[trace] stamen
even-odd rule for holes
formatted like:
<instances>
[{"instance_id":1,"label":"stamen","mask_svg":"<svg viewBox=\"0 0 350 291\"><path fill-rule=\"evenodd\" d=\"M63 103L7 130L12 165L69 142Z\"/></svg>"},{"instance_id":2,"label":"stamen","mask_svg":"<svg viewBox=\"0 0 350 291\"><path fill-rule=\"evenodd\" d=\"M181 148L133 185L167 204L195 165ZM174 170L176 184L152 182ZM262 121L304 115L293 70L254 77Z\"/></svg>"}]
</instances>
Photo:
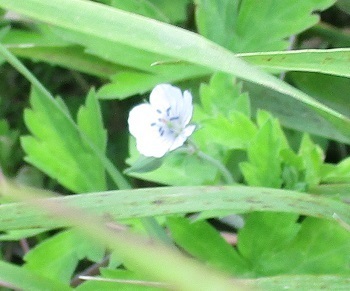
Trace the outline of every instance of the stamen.
<instances>
[{"instance_id":1,"label":"stamen","mask_svg":"<svg viewBox=\"0 0 350 291\"><path fill-rule=\"evenodd\" d=\"M175 116L177 117L171 117L169 120L171 121L179 119L179 116Z\"/></svg>"},{"instance_id":2,"label":"stamen","mask_svg":"<svg viewBox=\"0 0 350 291\"><path fill-rule=\"evenodd\" d=\"M166 114L169 118L171 108L170 106L166 111Z\"/></svg>"},{"instance_id":3,"label":"stamen","mask_svg":"<svg viewBox=\"0 0 350 291\"><path fill-rule=\"evenodd\" d=\"M160 114L162 114L162 111L158 109L156 111Z\"/></svg>"},{"instance_id":4,"label":"stamen","mask_svg":"<svg viewBox=\"0 0 350 291\"><path fill-rule=\"evenodd\" d=\"M163 128L164 127L159 127L158 131L159 131L160 136L164 136L163 135L165 131Z\"/></svg>"},{"instance_id":5,"label":"stamen","mask_svg":"<svg viewBox=\"0 0 350 291\"><path fill-rule=\"evenodd\" d=\"M157 124L154 122L150 124L152 125L150 126L155 126Z\"/></svg>"}]
</instances>

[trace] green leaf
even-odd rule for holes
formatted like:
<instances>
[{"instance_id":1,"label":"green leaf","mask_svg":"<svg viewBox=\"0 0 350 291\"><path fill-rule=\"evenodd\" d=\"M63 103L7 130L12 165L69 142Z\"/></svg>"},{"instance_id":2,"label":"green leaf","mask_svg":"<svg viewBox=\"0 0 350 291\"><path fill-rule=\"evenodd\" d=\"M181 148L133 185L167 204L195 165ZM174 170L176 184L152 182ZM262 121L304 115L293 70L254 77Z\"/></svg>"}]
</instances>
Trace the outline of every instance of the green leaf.
<instances>
[{"instance_id":1,"label":"green leaf","mask_svg":"<svg viewBox=\"0 0 350 291\"><path fill-rule=\"evenodd\" d=\"M134 162L133 162L131 166L124 171L124 173L141 173L153 171L159 168L162 164L162 159L158 158L151 157L147 157L140 155L138 159Z\"/></svg>"},{"instance_id":2,"label":"green leaf","mask_svg":"<svg viewBox=\"0 0 350 291\"><path fill-rule=\"evenodd\" d=\"M244 90L248 91L251 100L252 110L254 112L262 108L273 113L274 117L278 118L281 124L288 128L317 135L331 139L348 143L347 129L342 132L337 130L337 125L328 122L327 119L303 103L295 102L286 95L271 90L251 83L245 82L244 85ZM345 127L346 122L341 124Z\"/></svg>"},{"instance_id":3,"label":"green leaf","mask_svg":"<svg viewBox=\"0 0 350 291\"><path fill-rule=\"evenodd\" d=\"M149 1L145 0L131 0L127 1L119 0L111 0L111 6L120 9L148 17L161 21L165 22L169 22L169 19L164 15L160 9L159 9Z\"/></svg>"},{"instance_id":4,"label":"green leaf","mask_svg":"<svg viewBox=\"0 0 350 291\"><path fill-rule=\"evenodd\" d=\"M38 274L43 275L48 278L55 279L68 284L70 282L72 275L81 259L86 258L95 262L102 260L105 250L105 248L81 235L79 235L73 230L68 231L64 231L49 238L39 244L25 255L24 260L26 261L25 265L25 269L30 270Z\"/></svg>"},{"instance_id":5,"label":"green leaf","mask_svg":"<svg viewBox=\"0 0 350 291\"><path fill-rule=\"evenodd\" d=\"M303 158L303 162L305 171L305 182L311 187L318 185L321 179L321 167L323 163L324 158L324 154L321 148L314 143L308 135L304 135L300 147L299 151L299 155Z\"/></svg>"},{"instance_id":6,"label":"green leaf","mask_svg":"<svg viewBox=\"0 0 350 291\"><path fill-rule=\"evenodd\" d=\"M330 275L279 275L281 276L266 277L258 278L252 281L248 281L252 283L253 288L270 291L271 290L283 290L281 289L297 290L347 290L350 283L350 279L348 276Z\"/></svg>"},{"instance_id":7,"label":"green leaf","mask_svg":"<svg viewBox=\"0 0 350 291\"><path fill-rule=\"evenodd\" d=\"M286 39L292 35L297 34L316 24L319 20L319 16L313 12L317 11L321 11L329 7L335 3L335 0L318 0L314 1L296 0L292 2L288 0L264 0L259 2L258 7L255 0L246 0L241 2L239 13L235 29L236 36L232 41L231 50L238 52L249 52L260 51L283 50L289 46L289 42Z\"/></svg>"},{"instance_id":8,"label":"green leaf","mask_svg":"<svg viewBox=\"0 0 350 291\"><path fill-rule=\"evenodd\" d=\"M350 77L350 49L331 49L327 50L297 50L285 52L284 51L276 52L265 52L242 54L236 54L244 60L265 70L270 70L275 73L286 71L298 71L315 72L340 76ZM326 86L322 86L323 89Z\"/></svg>"},{"instance_id":9,"label":"green leaf","mask_svg":"<svg viewBox=\"0 0 350 291\"><path fill-rule=\"evenodd\" d=\"M58 290L56 291L73 290L66 284L61 283L57 280L54 280L33 272L25 269L21 267L8 263L4 261L0 261L0 281L6 284L2 286L6 286L7 283L11 289L32 290L34 291L37 290L39 291L44 289L47 290Z\"/></svg>"},{"instance_id":10,"label":"green leaf","mask_svg":"<svg viewBox=\"0 0 350 291\"><path fill-rule=\"evenodd\" d=\"M86 98L86 104L79 109L77 117L77 123L82 133L86 134L86 135L96 146L101 152L105 152L107 144L107 132L104 128L103 124L102 115L99 103L97 99L93 90L91 90Z\"/></svg>"},{"instance_id":11,"label":"green leaf","mask_svg":"<svg viewBox=\"0 0 350 291\"><path fill-rule=\"evenodd\" d=\"M238 77L270 88L293 98L296 103L300 102L315 111L333 125L337 132L344 136L346 140L350 143L350 120L314 100L307 95L280 80L257 69L241 60L228 51L216 45L193 33L169 25L88 1L74 0L59 0L52 2L37 0L28 0L20 5L16 2L8 0L0 0L0 6L34 18L38 20L78 32L87 40L94 38L94 45L103 45L101 53L108 55L108 48L115 46L119 49L123 56L127 53L140 59L134 61L135 67L138 62L148 63L151 59L144 61L145 54L151 54L153 61L183 61L191 63L197 66L204 66L213 71L220 71L232 74ZM284 1L271 6L271 1L263 2L267 7L274 7L274 11L286 11L292 15L291 20L287 25L292 25L295 34L300 28L304 29L317 21L317 16L309 16L314 9L322 9L331 5L334 0L323 0L317 4L307 1L299 0L295 6L285 5ZM247 25L240 23L240 27L248 29L256 35L262 36L263 40L270 40L270 32L261 25L262 18L258 17L258 28L251 24L246 12L256 2L250 1L245 1L240 9L240 18L244 19ZM289 29L287 34L279 32L277 43L286 44L280 40L290 33ZM258 15L266 14L266 10L259 8ZM252 43L260 48L260 43L253 40ZM264 33L258 34L259 29L263 29ZM134 54L143 50L143 54ZM242 41L234 41L243 45ZM283 31L286 26L282 25ZM190 69L195 70L195 66Z\"/></svg>"},{"instance_id":12,"label":"green leaf","mask_svg":"<svg viewBox=\"0 0 350 291\"><path fill-rule=\"evenodd\" d=\"M294 274L350 274L349 266L350 244L350 233L336 224L329 221L323 221L312 218L306 218L301 225L301 228L297 235L287 248L264 261L265 274L275 274L288 272Z\"/></svg>"},{"instance_id":13,"label":"green leaf","mask_svg":"<svg viewBox=\"0 0 350 291\"><path fill-rule=\"evenodd\" d=\"M172 216L167 218L167 225L170 229L171 235L175 242L182 248L186 250L189 254L218 269L235 274L242 274L247 272L248 265L238 252L221 237L217 230L204 220L192 222L185 218Z\"/></svg>"},{"instance_id":14,"label":"green leaf","mask_svg":"<svg viewBox=\"0 0 350 291\"><path fill-rule=\"evenodd\" d=\"M234 77L230 75L221 73L215 73L211 78L209 84L201 84L200 89L200 96L201 104L203 108L209 115L213 115L215 116L219 114L227 116L231 114L234 110L242 113L249 117L250 117L250 102L248 94L241 92L242 88L241 84L237 83Z\"/></svg>"},{"instance_id":15,"label":"green leaf","mask_svg":"<svg viewBox=\"0 0 350 291\"><path fill-rule=\"evenodd\" d=\"M231 48L231 43L235 36L235 28L237 23L238 9L241 1L223 0L219 1L215 0L196 0L196 12L195 17L197 28L200 34L220 45L227 48Z\"/></svg>"},{"instance_id":16,"label":"green leaf","mask_svg":"<svg viewBox=\"0 0 350 291\"><path fill-rule=\"evenodd\" d=\"M92 151L82 139L80 134L68 119L64 112L58 111L53 103L42 97L42 93L32 90L31 99L30 98L32 109L25 110L25 122L32 135L21 138L22 146L27 155L25 160L38 168L53 178L58 180L62 185L75 192L87 192L95 190L102 190L106 189L105 175L103 167L100 160ZM95 116L99 114L98 104L92 91L87 98L86 107L80 111L79 121L79 125L88 136L95 141L101 150L105 145L105 131L102 129L101 116ZM56 106L62 106L57 103Z\"/></svg>"},{"instance_id":17,"label":"green leaf","mask_svg":"<svg viewBox=\"0 0 350 291\"><path fill-rule=\"evenodd\" d=\"M55 34L47 32L43 29L39 32L11 29L2 42L7 45L8 49L18 57L28 58L37 61L44 61L51 64L77 70L86 73L102 77L108 77L116 73L120 67L110 62L105 61L95 56L85 53L83 48L78 46L73 46L68 42L64 41ZM30 43L30 46L24 45Z\"/></svg>"},{"instance_id":18,"label":"green leaf","mask_svg":"<svg viewBox=\"0 0 350 291\"><path fill-rule=\"evenodd\" d=\"M277 252L283 250L295 236L300 228L300 225L296 224L296 222L299 216L297 214L275 213L250 213L246 219L244 227L238 232L238 248L239 252L249 263L252 268L252 272L257 275L270 275L264 272L264 264L263 262ZM284 261L280 264L288 264L288 261Z\"/></svg>"},{"instance_id":19,"label":"green leaf","mask_svg":"<svg viewBox=\"0 0 350 291\"><path fill-rule=\"evenodd\" d=\"M177 186L188 185L200 185L212 183L215 178L217 170L210 163L199 158L195 155L191 155L187 153L177 152L173 152L166 155L162 160L162 165L151 172L141 172L137 169L128 171L128 175L144 180L151 181L166 185L173 185ZM131 156L127 161L128 164L133 165L139 158L139 154L133 149Z\"/></svg>"},{"instance_id":20,"label":"green leaf","mask_svg":"<svg viewBox=\"0 0 350 291\"><path fill-rule=\"evenodd\" d=\"M160 9L161 9L164 14L170 19L171 23L180 23L186 20L188 15L188 7L191 3L193 1L189 0L179 0L175 1L171 0L148 0Z\"/></svg>"},{"instance_id":21,"label":"green leaf","mask_svg":"<svg viewBox=\"0 0 350 291\"><path fill-rule=\"evenodd\" d=\"M288 78L299 88L305 92L313 96L326 105L343 114L348 117L350 117L350 104L348 100L348 90L350 87L350 79L342 77L325 75L324 74L293 72L288 74Z\"/></svg>"},{"instance_id":22,"label":"green leaf","mask_svg":"<svg viewBox=\"0 0 350 291\"><path fill-rule=\"evenodd\" d=\"M281 177L281 162L279 158L281 147L281 138L277 135L273 125L271 117L266 123L262 125L256 136L250 143L247 150L248 158L248 162L244 162L240 164L241 169L245 179L250 186L263 186L275 188L279 188L282 182Z\"/></svg>"},{"instance_id":23,"label":"green leaf","mask_svg":"<svg viewBox=\"0 0 350 291\"><path fill-rule=\"evenodd\" d=\"M254 123L245 115L239 112L235 112L231 114L230 118L226 118L222 116L217 116L219 117L209 119L203 122L204 130L203 128L203 133L213 137L213 142L224 146L229 149L246 149L250 143L257 133L257 129Z\"/></svg>"},{"instance_id":24,"label":"green leaf","mask_svg":"<svg viewBox=\"0 0 350 291\"><path fill-rule=\"evenodd\" d=\"M350 183L350 158L346 158L338 164L337 165L329 164L322 165L321 172L322 175L321 180L324 183L335 183L339 184L344 183Z\"/></svg>"},{"instance_id":25,"label":"green leaf","mask_svg":"<svg viewBox=\"0 0 350 291\"><path fill-rule=\"evenodd\" d=\"M233 213L241 213L254 211L287 212L334 220L333 216L335 212L345 223L350 224L350 206L343 202L328 198L302 193L296 191L266 188L239 186L198 186L194 187L167 187L130 190L123 190L67 196L54 198L54 201L65 203L71 207L85 210L92 214L104 215L108 213L110 217L117 220L141 217L158 216L192 212L201 212L216 211L216 216L220 209L225 215L229 210ZM67 226L71 223L63 219L56 221L49 219L43 212L36 210L31 206L22 203L0 204L0 231L16 229L43 228L48 229ZM2 193L8 193L10 185L0 189ZM19 191L16 187L13 191Z\"/></svg>"}]
</instances>

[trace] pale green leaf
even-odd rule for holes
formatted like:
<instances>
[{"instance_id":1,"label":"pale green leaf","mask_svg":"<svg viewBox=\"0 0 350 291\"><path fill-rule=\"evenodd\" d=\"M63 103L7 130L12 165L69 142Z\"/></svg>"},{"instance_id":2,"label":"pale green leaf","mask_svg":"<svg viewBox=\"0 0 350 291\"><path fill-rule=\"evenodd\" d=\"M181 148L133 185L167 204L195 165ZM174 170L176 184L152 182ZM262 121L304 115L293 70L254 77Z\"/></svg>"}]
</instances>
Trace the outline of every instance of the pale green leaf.
<instances>
[{"instance_id":1,"label":"pale green leaf","mask_svg":"<svg viewBox=\"0 0 350 291\"><path fill-rule=\"evenodd\" d=\"M244 60L265 70L272 70L275 74L284 71L297 71L316 72L340 76L350 77L350 49L342 49L314 50L298 50L283 52L265 52L241 54L236 54Z\"/></svg>"},{"instance_id":2,"label":"pale green leaf","mask_svg":"<svg viewBox=\"0 0 350 291\"><path fill-rule=\"evenodd\" d=\"M346 223L350 224L350 206L337 200L288 190L240 186L199 186L195 187L171 187L113 191L52 198L55 201L60 201L70 206L79 208L95 214L104 215L108 213L110 217L117 220L130 218L167 215L180 213L216 211L221 210L226 214L229 209L234 213L241 213L255 211L289 212L333 220L334 212ZM57 221L50 219L42 212L22 203L0 204L0 230L39 228L55 228L70 225L70 221L61 220Z\"/></svg>"}]
</instances>

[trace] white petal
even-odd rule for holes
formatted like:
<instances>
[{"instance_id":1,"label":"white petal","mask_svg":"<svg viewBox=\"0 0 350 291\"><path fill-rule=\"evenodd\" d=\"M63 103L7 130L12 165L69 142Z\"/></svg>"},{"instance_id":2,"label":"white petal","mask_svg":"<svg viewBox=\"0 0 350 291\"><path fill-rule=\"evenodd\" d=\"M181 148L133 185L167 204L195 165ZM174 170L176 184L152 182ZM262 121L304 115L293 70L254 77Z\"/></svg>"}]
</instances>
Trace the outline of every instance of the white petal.
<instances>
[{"instance_id":1,"label":"white petal","mask_svg":"<svg viewBox=\"0 0 350 291\"><path fill-rule=\"evenodd\" d=\"M138 139L137 142L137 148L139 152L145 156L151 157L155 157L159 158L165 155L169 150L173 142L173 138L156 137L158 138L150 139Z\"/></svg>"},{"instance_id":2,"label":"white petal","mask_svg":"<svg viewBox=\"0 0 350 291\"><path fill-rule=\"evenodd\" d=\"M169 151L175 150L176 149L183 145L184 143L187 139L188 138L182 135L179 135L175 140L169 149Z\"/></svg>"},{"instance_id":3,"label":"white petal","mask_svg":"<svg viewBox=\"0 0 350 291\"><path fill-rule=\"evenodd\" d=\"M183 106L181 114L182 125L184 126L188 124L192 117L193 108L192 101L192 97L191 93L187 90L185 90L183 96Z\"/></svg>"},{"instance_id":4,"label":"white petal","mask_svg":"<svg viewBox=\"0 0 350 291\"><path fill-rule=\"evenodd\" d=\"M160 84L155 87L152 91L150 95L150 103L154 108L164 112L169 108L171 108L172 113L176 116L180 115L183 107L183 98L181 90L179 88L172 86L168 84Z\"/></svg>"},{"instance_id":5,"label":"white petal","mask_svg":"<svg viewBox=\"0 0 350 291\"><path fill-rule=\"evenodd\" d=\"M196 127L195 125L191 125L187 126L183 131L182 134L188 138L194 131Z\"/></svg>"},{"instance_id":6,"label":"white petal","mask_svg":"<svg viewBox=\"0 0 350 291\"><path fill-rule=\"evenodd\" d=\"M169 150L170 151L171 151L183 145L184 143L187 139L194 131L196 126L194 125L190 125L188 126L187 126L175 140L171 146Z\"/></svg>"},{"instance_id":7,"label":"white petal","mask_svg":"<svg viewBox=\"0 0 350 291\"><path fill-rule=\"evenodd\" d=\"M143 136L145 133L154 130L151 126L151 125L157 118L156 114L154 110L150 104L146 103L139 105L135 107L130 111L128 120L129 128L130 133L135 137Z\"/></svg>"}]
</instances>

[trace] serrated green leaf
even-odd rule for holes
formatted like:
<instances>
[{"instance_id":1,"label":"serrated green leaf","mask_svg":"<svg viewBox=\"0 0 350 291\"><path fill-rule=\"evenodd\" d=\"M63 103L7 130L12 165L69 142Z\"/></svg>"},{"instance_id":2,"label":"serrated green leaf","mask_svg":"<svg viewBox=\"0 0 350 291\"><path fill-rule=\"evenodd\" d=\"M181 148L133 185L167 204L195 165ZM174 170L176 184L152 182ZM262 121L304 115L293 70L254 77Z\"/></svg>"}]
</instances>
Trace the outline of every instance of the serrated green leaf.
<instances>
[{"instance_id":1,"label":"serrated green leaf","mask_svg":"<svg viewBox=\"0 0 350 291\"><path fill-rule=\"evenodd\" d=\"M104 247L101 246L81 235L78 235L73 229L68 231L64 231L49 238L39 244L25 255L24 260L26 261L25 265L25 269L30 270L38 274L43 275L48 278L55 279L68 284L70 282L72 275L81 259L86 258L95 262L102 260L105 251Z\"/></svg>"},{"instance_id":2,"label":"serrated green leaf","mask_svg":"<svg viewBox=\"0 0 350 291\"><path fill-rule=\"evenodd\" d=\"M32 164L53 178L58 180L63 185L74 192L83 192L106 189L105 174L100 160L84 142L81 137L80 133L74 128L67 118L63 111L58 111L56 107L50 102L38 95L43 94L40 93L33 89L31 96L31 101L32 109L25 110L25 121L27 126L32 134L32 136L26 136L21 139L22 146L27 155L25 159ZM102 117L96 117L89 121L86 118L98 113L96 102L91 99L95 96L90 94L88 100L87 109L83 109L80 119L82 126L88 135L94 138L94 142L98 141L100 146L104 146L106 141L102 141L104 133L103 129L96 137L96 130L100 129L102 125L93 125L89 122L95 122ZM58 102L57 106L61 106L61 101L55 101ZM86 129L89 125L92 129Z\"/></svg>"},{"instance_id":3,"label":"serrated green leaf","mask_svg":"<svg viewBox=\"0 0 350 291\"><path fill-rule=\"evenodd\" d=\"M203 122L204 129L203 130L207 135L213 137L213 142L224 146L229 149L246 149L248 145L257 133L257 129L254 123L245 115L239 112L235 112L230 115L230 118L226 118L222 116L217 116L219 117L209 119Z\"/></svg>"},{"instance_id":4,"label":"serrated green leaf","mask_svg":"<svg viewBox=\"0 0 350 291\"><path fill-rule=\"evenodd\" d=\"M86 98L86 104L79 109L77 117L77 122L78 126L83 133L92 141L101 152L105 152L107 144L107 132L104 128L103 123L101 110L95 93L92 89Z\"/></svg>"},{"instance_id":5,"label":"serrated green leaf","mask_svg":"<svg viewBox=\"0 0 350 291\"><path fill-rule=\"evenodd\" d=\"M250 143L247 149L248 158L248 162L244 162L240 164L243 175L249 186L263 186L275 188L279 188L282 182L281 177L281 162L279 158L281 147L281 138L277 135L273 125L272 119L269 119L260 129L254 139Z\"/></svg>"},{"instance_id":6,"label":"serrated green leaf","mask_svg":"<svg viewBox=\"0 0 350 291\"><path fill-rule=\"evenodd\" d=\"M319 20L319 16L313 12L317 11L321 11L329 7L336 2L333 0L320 0L312 1L296 0L292 2L288 0L261 0L257 6L255 0L246 0L241 3L235 29L236 36L231 43L231 50L238 52L271 51L272 50L284 50L290 45L286 39L292 35L297 34L316 24Z\"/></svg>"},{"instance_id":7,"label":"serrated green leaf","mask_svg":"<svg viewBox=\"0 0 350 291\"><path fill-rule=\"evenodd\" d=\"M219 114L227 116L231 114L234 110L242 113L249 117L250 117L250 102L248 94L241 92L242 88L241 84L237 83L234 77L230 75L222 73L215 73L211 78L209 84L201 84L200 91L200 96L201 104L204 110L209 114L214 116Z\"/></svg>"},{"instance_id":8,"label":"serrated green leaf","mask_svg":"<svg viewBox=\"0 0 350 291\"><path fill-rule=\"evenodd\" d=\"M188 219L181 217L167 217L167 224L174 240L179 246L183 248L193 256L221 270L234 274L243 274L247 272L248 267L247 263L232 246L227 243L213 227L203 220L194 222L190 222Z\"/></svg>"},{"instance_id":9,"label":"serrated green leaf","mask_svg":"<svg viewBox=\"0 0 350 291\"><path fill-rule=\"evenodd\" d=\"M310 187L316 186L320 182L321 178L321 167L323 163L324 158L324 154L321 148L315 144L313 142L309 136L305 134L302 140L299 151L299 155L303 158L303 162L305 171L305 181L308 185Z\"/></svg>"}]
</instances>

